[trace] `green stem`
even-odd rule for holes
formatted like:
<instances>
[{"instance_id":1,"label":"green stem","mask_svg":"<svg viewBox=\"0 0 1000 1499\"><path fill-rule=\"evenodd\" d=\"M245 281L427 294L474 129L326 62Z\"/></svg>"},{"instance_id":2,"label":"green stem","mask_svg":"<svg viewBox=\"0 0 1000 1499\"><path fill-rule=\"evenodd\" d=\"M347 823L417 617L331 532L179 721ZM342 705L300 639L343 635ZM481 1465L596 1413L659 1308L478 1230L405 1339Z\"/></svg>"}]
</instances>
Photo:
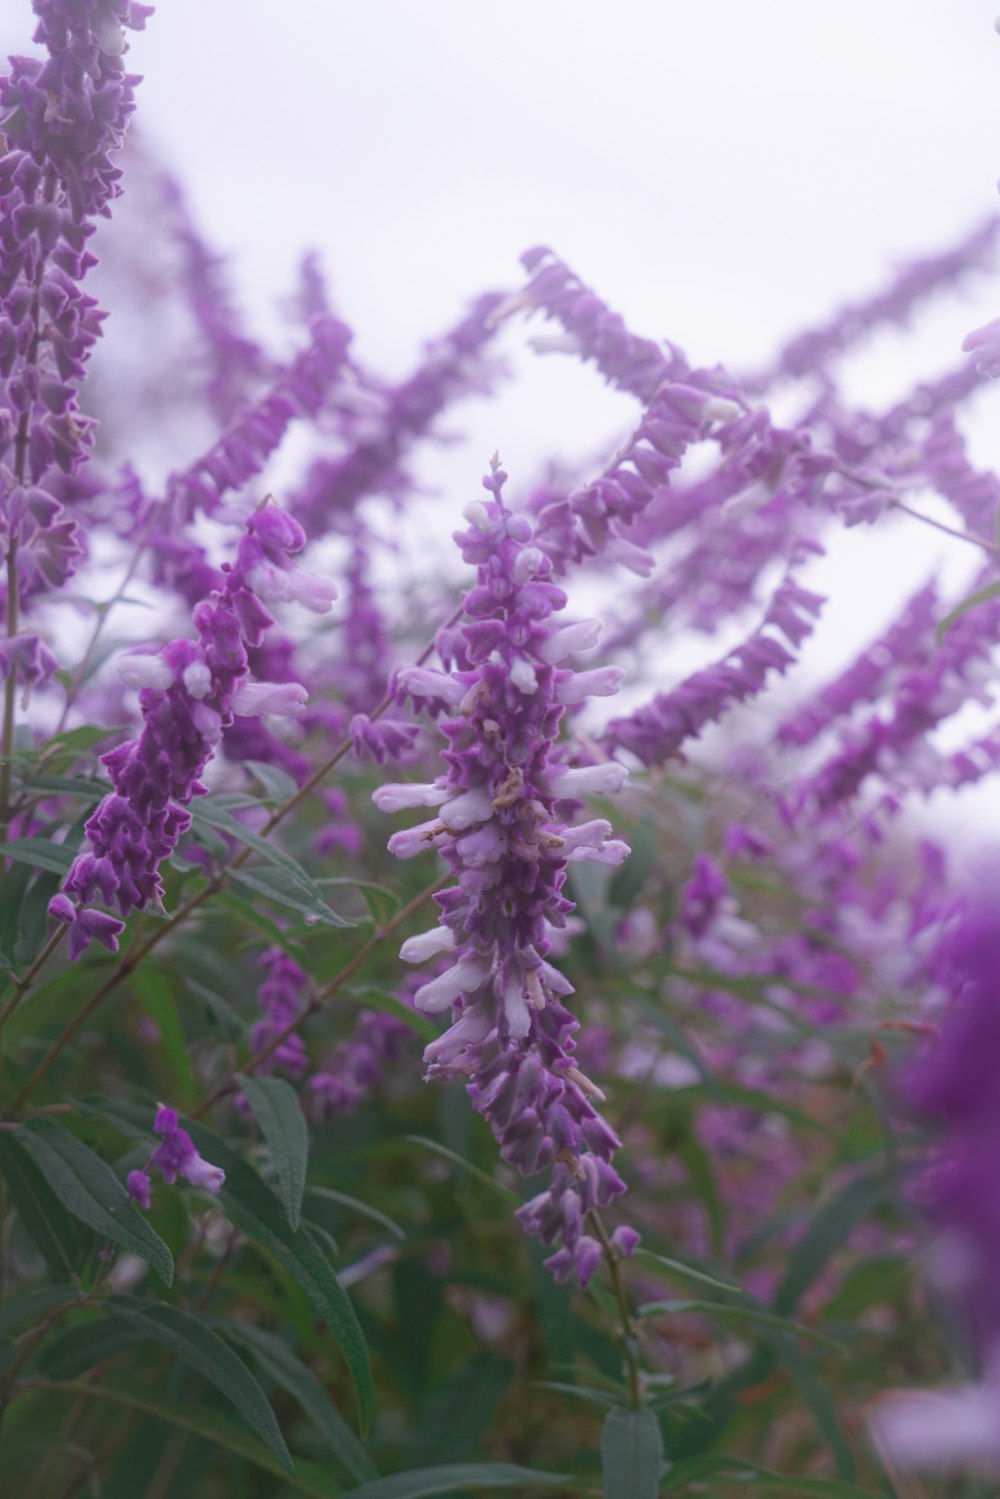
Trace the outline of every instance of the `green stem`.
<instances>
[{"instance_id":1,"label":"green stem","mask_svg":"<svg viewBox=\"0 0 1000 1499\"><path fill-rule=\"evenodd\" d=\"M635 1356L634 1326L620 1270L620 1256L613 1246L597 1209L591 1209L589 1216L595 1235L602 1247L609 1281L618 1307L627 1378L629 1405L636 1412L642 1408L639 1369Z\"/></svg>"}]
</instances>

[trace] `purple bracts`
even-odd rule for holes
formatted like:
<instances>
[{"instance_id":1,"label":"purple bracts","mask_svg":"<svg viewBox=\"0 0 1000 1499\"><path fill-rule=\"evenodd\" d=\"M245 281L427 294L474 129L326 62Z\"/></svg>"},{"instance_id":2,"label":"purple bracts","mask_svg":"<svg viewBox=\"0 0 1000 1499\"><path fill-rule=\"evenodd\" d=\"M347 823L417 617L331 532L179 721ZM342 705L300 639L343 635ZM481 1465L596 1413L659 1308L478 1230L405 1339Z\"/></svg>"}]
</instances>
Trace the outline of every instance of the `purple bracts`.
<instances>
[{"instance_id":1,"label":"purple bracts","mask_svg":"<svg viewBox=\"0 0 1000 1499\"><path fill-rule=\"evenodd\" d=\"M555 814L559 801L621 788L627 772L614 762L569 769L554 759L553 748L565 705L616 690L620 674L610 668L579 674L558 664L595 640L592 621L556 629L550 617L565 606L565 595L551 582L552 562L533 544L530 522L507 511L500 494L506 475L497 469L484 483L494 497L466 508L470 529L455 535L465 560L477 568L477 581L466 597L467 620L455 644L466 669L448 674L415 668L399 674L401 691L444 703L451 714L442 721L447 771L432 784L385 785L373 797L384 812L422 805L438 808L430 822L394 835L388 848L403 859L435 846L458 878L456 884L435 898L443 913L438 928L405 941L400 956L414 962L448 951L454 961L417 991L413 1003L427 1013L451 1013L453 1024L425 1052L429 1077L465 1077L475 1106L491 1124L504 1158L528 1176L552 1166L551 1186L519 1212L525 1227L559 1249L547 1262L558 1278L590 1279L600 1256L599 1244L584 1231L588 1211L611 1200L625 1189L610 1160L620 1142L590 1101L601 1094L573 1065L575 1021L561 1001L573 990L547 959L551 927L562 927L572 906L562 893L569 861L587 858L618 865L629 851L602 819L569 828Z\"/></svg>"},{"instance_id":2,"label":"purple bracts","mask_svg":"<svg viewBox=\"0 0 1000 1499\"><path fill-rule=\"evenodd\" d=\"M154 655L127 655L118 665L125 684L139 687L144 729L138 740L127 741L101 758L114 786L85 826L91 848L75 858L62 892L50 905L50 915L72 925L71 952L78 955L93 934L110 946L115 932L93 933L87 922L78 920L79 910L98 899L127 917L133 910L160 903L163 889L158 870L191 824L187 804L206 790L199 778L234 714L299 713L305 703L305 690L298 685L248 681L248 648L259 646L264 630L274 622L264 603L294 599L315 612L327 612L334 592L332 584L295 568L293 559L306 543L301 527L275 505L265 505L252 515L237 548L237 563L225 566L225 585L196 607L193 617L199 640L176 639Z\"/></svg>"}]
</instances>

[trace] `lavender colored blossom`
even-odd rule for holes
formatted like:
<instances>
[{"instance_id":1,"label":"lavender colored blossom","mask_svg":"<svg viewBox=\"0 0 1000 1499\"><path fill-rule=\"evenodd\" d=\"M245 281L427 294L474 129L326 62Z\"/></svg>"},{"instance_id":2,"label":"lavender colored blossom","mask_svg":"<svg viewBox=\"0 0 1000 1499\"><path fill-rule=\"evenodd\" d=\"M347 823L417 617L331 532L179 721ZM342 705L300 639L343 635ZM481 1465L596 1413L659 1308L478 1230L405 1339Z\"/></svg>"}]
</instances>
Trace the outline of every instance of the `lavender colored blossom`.
<instances>
[{"instance_id":1,"label":"lavender colored blossom","mask_svg":"<svg viewBox=\"0 0 1000 1499\"><path fill-rule=\"evenodd\" d=\"M456 643L466 667L449 674L415 669L400 674L403 689L444 704L445 772L430 784L384 785L373 796L384 812L419 806L436 808L430 821L392 836L389 850L404 859L434 846L457 876L457 884L435 897L442 913L439 926L404 943L400 956L415 963L448 952L450 964L416 991L414 1004L427 1013L452 1015L452 1025L424 1051L429 1078L465 1077L473 1104L492 1126L503 1158L528 1175L551 1167L550 1186L520 1210L521 1222L547 1245L560 1245L547 1263L559 1279L589 1280L600 1258L600 1245L586 1230L588 1213L625 1191L610 1159L620 1143L591 1101L602 1096L573 1064L575 1020L562 1002L573 989L548 959L550 927L561 928L572 906L562 893L569 861L582 858L618 865L628 851L602 819L568 827L555 816L558 801L619 789L627 773L615 762L570 768L557 761L553 748L565 705L580 698L578 674L560 664L578 648L579 627L556 630L551 616L565 606L565 595L551 582L552 562L533 542L531 523L510 513L502 499L503 471L497 469L483 482L493 498L467 507L468 529L455 535L464 559L477 568L476 582L465 598L467 620Z\"/></svg>"},{"instance_id":2,"label":"lavender colored blossom","mask_svg":"<svg viewBox=\"0 0 1000 1499\"><path fill-rule=\"evenodd\" d=\"M496 332L492 317L502 299L493 292L478 299L467 316L447 334L429 345L420 368L407 380L383 393L376 412L353 446L340 456L315 460L302 486L288 504L310 534L324 534L337 524L338 517L352 513L360 498L373 494L394 494L403 489L406 477L401 466L406 451L415 439L427 434L439 413L463 394L489 392L497 371L486 362L483 351Z\"/></svg>"},{"instance_id":3,"label":"lavender colored blossom","mask_svg":"<svg viewBox=\"0 0 1000 1499\"><path fill-rule=\"evenodd\" d=\"M812 629L823 599L800 585L793 574L807 552L823 550L815 542L801 542L782 583L775 592L762 621L747 641L714 665L694 674L672 691L657 695L652 702L627 717L610 721L602 740L609 749L621 747L629 750L646 765L658 764L676 754L687 739L698 736L709 723L716 721L732 703L745 701L760 692L772 672L785 673L796 659L794 654ZM775 637L782 634L787 644Z\"/></svg>"},{"instance_id":4,"label":"lavender colored blossom","mask_svg":"<svg viewBox=\"0 0 1000 1499\"><path fill-rule=\"evenodd\" d=\"M0 552L7 560L7 588L16 591L17 609L64 584L85 550L76 522L65 514L58 476L74 474L92 443L94 423L79 410L77 390L104 314L78 284L96 259L86 247L97 216L107 215L109 201L119 193L119 171L112 163L132 112L135 77L125 74L123 26L141 29L150 8L123 0L37 0L35 41L46 47L46 58L10 58L11 74L0 78L0 139L4 144L0 175ZM26 636L5 652L0 669L28 689L48 680L48 663L38 636Z\"/></svg>"},{"instance_id":5,"label":"lavender colored blossom","mask_svg":"<svg viewBox=\"0 0 1000 1499\"><path fill-rule=\"evenodd\" d=\"M256 966L265 974L257 992L257 1002L264 1018L254 1022L249 1040L251 1057L261 1051L304 1010L308 997L308 979L301 967L279 947L271 947L261 955ZM269 1073L277 1067L295 1077L300 1077L309 1063L304 1041L296 1031L292 1031L256 1069L259 1075Z\"/></svg>"},{"instance_id":6,"label":"lavender colored blossom","mask_svg":"<svg viewBox=\"0 0 1000 1499\"><path fill-rule=\"evenodd\" d=\"M315 416L329 396L331 387L343 373L351 331L330 315L319 315L310 321L310 344L279 373L266 394L234 418L213 447L182 471L171 476L167 488L167 512L171 524L189 520L198 510L213 515L224 495L242 487L248 479L258 474L280 443L295 416Z\"/></svg>"},{"instance_id":7,"label":"lavender colored blossom","mask_svg":"<svg viewBox=\"0 0 1000 1499\"><path fill-rule=\"evenodd\" d=\"M844 305L825 324L798 335L786 343L767 372L744 383L755 394L781 378L800 379L818 369L825 369L831 358L842 354L868 333L886 323L905 323L918 305L943 288L953 289L972 271L984 269L993 256L1000 227L1000 219L993 216L962 241L944 252L912 260L903 266L895 280L870 297Z\"/></svg>"},{"instance_id":8,"label":"lavender colored blossom","mask_svg":"<svg viewBox=\"0 0 1000 1499\"><path fill-rule=\"evenodd\" d=\"M259 345L245 333L233 304L221 258L207 246L191 217L180 183L168 174L160 174L159 192L167 210L169 230L180 252L180 284L203 344L207 394L214 413L220 421L228 421L253 384L268 373L268 364Z\"/></svg>"},{"instance_id":9,"label":"lavender colored blossom","mask_svg":"<svg viewBox=\"0 0 1000 1499\"><path fill-rule=\"evenodd\" d=\"M413 1034L411 1027L394 1015L366 1010L360 1013L351 1036L337 1045L324 1063L322 1068L309 1079L307 1086L310 1111L319 1120L338 1118L354 1112L381 1082L386 1066L397 1058Z\"/></svg>"},{"instance_id":10,"label":"lavender colored blossom","mask_svg":"<svg viewBox=\"0 0 1000 1499\"><path fill-rule=\"evenodd\" d=\"M192 823L187 804L206 790L199 777L236 712L248 717L259 712L295 714L304 706L305 692L298 684L268 684L248 680L248 650L259 645L264 631L274 622L264 603L293 598L315 612L327 612L334 593L333 585L297 569L293 560L306 541L300 526L276 506L270 503L254 512L238 545L236 563L227 567L224 586L193 611L199 639L175 639L154 655L126 655L119 666L127 685L138 687L144 723L142 734L101 757L114 785L85 826L90 848L77 856L50 914L74 926L73 944L79 950L91 927L78 924L78 915L98 898L126 918L132 910L161 905L160 865Z\"/></svg>"},{"instance_id":11,"label":"lavender colored blossom","mask_svg":"<svg viewBox=\"0 0 1000 1499\"><path fill-rule=\"evenodd\" d=\"M225 1172L204 1159L197 1150L187 1132L180 1128L176 1111L169 1107L160 1105L154 1118L154 1129L161 1137L161 1143L153 1150L146 1168L130 1172L126 1183L129 1193L142 1209L149 1210L151 1203L151 1181L149 1169L154 1166L170 1186L180 1177L189 1183L217 1195L225 1181Z\"/></svg>"}]
</instances>

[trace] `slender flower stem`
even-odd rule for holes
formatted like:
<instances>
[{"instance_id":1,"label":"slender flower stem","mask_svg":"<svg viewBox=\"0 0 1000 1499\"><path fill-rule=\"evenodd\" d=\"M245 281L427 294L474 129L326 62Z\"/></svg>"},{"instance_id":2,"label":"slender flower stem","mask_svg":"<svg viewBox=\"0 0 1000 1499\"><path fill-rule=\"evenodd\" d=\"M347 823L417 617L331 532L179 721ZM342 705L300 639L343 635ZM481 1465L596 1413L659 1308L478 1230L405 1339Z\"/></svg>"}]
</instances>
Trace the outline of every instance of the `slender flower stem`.
<instances>
[{"instance_id":1,"label":"slender flower stem","mask_svg":"<svg viewBox=\"0 0 1000 1499\"><path fill-rule=\"evenodd\" d=\"M383 926L378 928L339 972L311 998L303 1010L270 1038L266 1045L246 1060L241 1066L233 1067L222 1081L191 1110L191 1118L200 1118L221 1098L233 1089L236 1073L252 1074L296 1031L310 1018L324 1009L376 949L429 899L451 879L451 874L445 874L423 890L401 909Z\"/></svg>"},{"instance_id":2,"label":"slender flower stem","mask_svg":"<svg viewBox=\"0 0 1000 1499\"><path fill-rule=\"evenodd\" d=\"M890 506L904 513L943 533L986 551L996 558L1000 558L1000 546L982 537L955 528L913 509L900 500L894 499Z\"/></svg>"},{"instance_id":3,"label":"slender flower stem","mask_svg":"<svg viewBox=\"0 0 1000 1499\"><path fill-rule=\"evenodd\" d=\"M22 977L15 982L12 993L0 1014L0 1032L33 983L36 977L50 957L60 945L66 933L66 928L60 925L50 936L29 968Z\"/></svg>"},{"instance_id":4,"label":"slender flower stem","mask_svg":"<svg viewBox=\"0 0 1000 1499\"><path fill-rule=\"evenodd\" d=\"M642 1406L638 1365L635 1357L634 1346L634 1327L620 1271L620 1257L613 1245L597 1210L592 1208L589 1217L594 1233L602 1248L609 1280L618 1307L628 1387L629 1406L637 1412Z\"/></svg>"}]
</instances>

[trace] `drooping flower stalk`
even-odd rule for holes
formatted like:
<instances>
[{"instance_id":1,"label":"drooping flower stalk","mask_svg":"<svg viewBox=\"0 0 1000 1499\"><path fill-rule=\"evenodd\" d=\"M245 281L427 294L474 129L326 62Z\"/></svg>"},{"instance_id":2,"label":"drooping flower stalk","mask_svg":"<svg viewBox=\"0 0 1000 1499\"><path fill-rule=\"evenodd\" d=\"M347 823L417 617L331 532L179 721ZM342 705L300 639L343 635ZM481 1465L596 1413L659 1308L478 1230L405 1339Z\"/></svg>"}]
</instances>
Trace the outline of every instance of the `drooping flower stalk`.
<instances>
[{"instance_id":1,"label":"drooping flower stalk","mask_svg":"<svg viewBox=\"0 0 1000 1499\"><path fill-rule=\"evenodd\" d=\"M450 404L467 393L488 393L499 372L499 365L486 361L485 350L496 332L491 318L502 299L499 294L492 293L479 297L468 314L446 334L428 345L421 365L407 380L384 391L374 402L375 409L358 440L343 454L333 457L314 460L300 489L289 498L289 507L311 535L323 534L340 524L338 518L353 511L360 499L371 494L393 495L405 489L408 480L402 468L404 456L415 440L428 435L436 417Z\"/></svg>"},{"instance_id":2,"label":"drooping flower stalk","mask_svg":"<svg viewBox=\"0 0 1000 1499\"><path fill-rule=\"evenodd\" d=\"M415 992L414 1004L429 1014L452 1014L452 1025L424 1051L429 1078L467 1078L470 1098L494 1130L503 1158L528 1175L551 1167L551 1185L518 1214L527 1229L558 1248L547 1262L558 1278L590 1279L603 1247L586 1229L587 1214L625 1190L610 1160L620 1143L592 1103L601 1093L573 1065L575 1020L563 1003L572 986L548 960L550 927L561 928L572 905L562 894L569 861L587 859L618 865L629 850L600 818L570 827L559 813L561 801L621 788L627 772L614 762L568 769L554 757L555 739L565 707L616 690L621 673L612 667L578 673L559 664L596 641L595 621L556 627L551 617L565 606L565 594L551 582L552 563L533 542L530 522L509 512L501 498L505 473L497 467L484 483L493 498L467 507L468 530L455 534L465 560L477 568L477 582L465 598L467 619L453 644L464 668L447 673L412 669L399 674L400 689L415 697L444 703L445 772L431 784L385 785L373 794L384 812L423 805L438 809L431 821L392 836L389 850L404 859L434 846L455 873L456 884L435 897L442 913L439 926L404 943L400 956L416 963L443 951L454 956L449 966ZM616 1249L634 1247L622 1231Z\"/></svg>"},{"instance_id":3,"label":"drooping flower stalk","mask_svg":"<svg viewBox=\"0 0 1000 1499\"><path fill-rule=\"evenodd\" d=\"M1000 219L994 216L976 227L968 236L945 251L907 261L893 281L881 286L873 295L843 305L822 325L797 335L785 344L767 370L742 382L748 393L759 394L780 379L800 379L819 370L827 371L831 359L854 347L865 335L887 323L905 324L919 305L942 289L953 290L971 273L986 269L993 256L1000 227Z\"/></svg>"},{"instance_id":4,"label":"drooping flower stalk","mask_svg":"<svg viewBox=\"0 0 1000 1499\"><path fill-rule=\"evenodd\" d=\"M106 912L89 910L96 897L126 917L134 910L161 903L162 887L158 868L190 826L189 802L206 791L200 777L233 714L299 713L307 696L302 686L251 681L248 669L248 650L256 646L273 620L265 605L293 599L314 612L327 612L335 592L332 584L296 568L294 559L306 542L301 526L270 502L253 513L237 548L236 563L226 569L224 585L193 611L198 640L176 639L154 654L125 656L118 667L127 685L139 687L144 727L139 739L127 741L101 758L115 786L85 825L90 847L76 858L62 890L51 902L50 914L69 925L71 955L76 955L95 937L114 952L124 923Z\"/></svg>"},{"instance_id":5,"label":"drooping flower stalk","mask_svg":"<svg viewBox=\"0 0 1000 1499\"><path fill-rule=\"evenodd\" d=\"M671 759L688 739L697 737L708 724L716 721L731 704L746 701L760 692L773 671L782 674L796 661L794 653L810 633L823 602L820 596L802 587L794 573L809 553L821 550L816 542L801 541L787 573L772 597L762 621L746 641L715 664L695 673L673 690L659 694L650 702L626 717L611 720L602 738L607 749L626 748L649 767Z\"/></svg>"}]
</instances>

